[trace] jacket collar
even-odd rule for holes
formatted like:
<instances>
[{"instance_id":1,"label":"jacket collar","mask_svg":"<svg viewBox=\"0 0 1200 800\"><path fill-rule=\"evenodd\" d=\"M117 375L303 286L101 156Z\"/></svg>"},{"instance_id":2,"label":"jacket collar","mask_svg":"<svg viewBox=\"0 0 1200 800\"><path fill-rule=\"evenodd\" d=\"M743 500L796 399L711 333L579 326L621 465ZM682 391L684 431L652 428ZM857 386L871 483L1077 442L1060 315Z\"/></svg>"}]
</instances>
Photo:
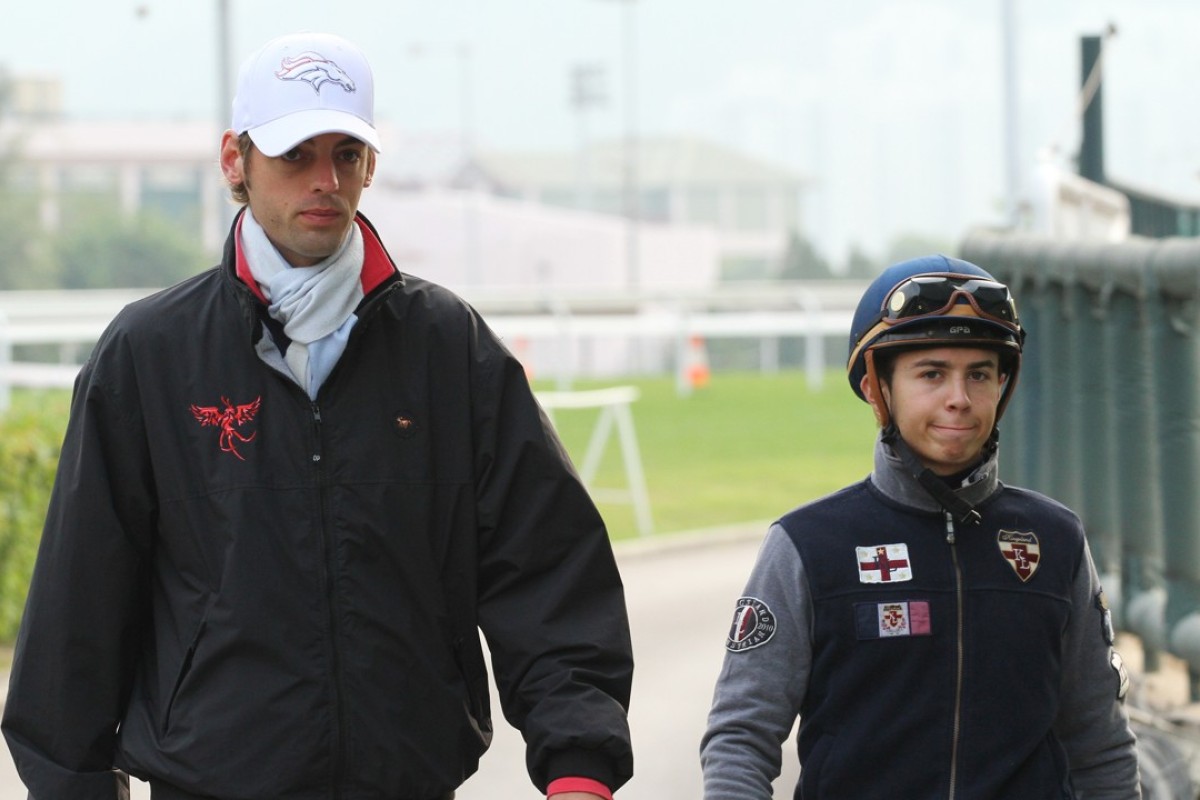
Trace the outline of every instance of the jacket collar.
<instances>
[{"instance_id":1,"label":"jacket collar","mask_svg":"<svg viewBox=\"0 0 1200 800\"><path fill-rule=\"evenodd\" d=\"M888 498L905 506L924 511L942 512L941 506L905 467L900 457L891 446L884 442L881 435L876 441L873 470L870 479L874 486ZM954 489L956 494L973 506L977 506L993 494L1000 486L998 475L998 448L992 448L991 452L965 480L962 486Z\"/></svg>"},{"instance_id":2,"label":"jacket collar","mask_svg":"<svg viewBox=\"0 0 1200 800\"><path fill-rule=\"evenodd\" d=\"M354 219L363 234L364 261L361 277L364 298L370 295L372 291L397 273L397 269L382 244L373 226L362 214L358 213ZM245 211L239 213L233 225L231 236L234 253L234 269L237 277L254 295L263 304L268 303L251 274L242 248L240 232Z\"/></svg>"}]
</instances>

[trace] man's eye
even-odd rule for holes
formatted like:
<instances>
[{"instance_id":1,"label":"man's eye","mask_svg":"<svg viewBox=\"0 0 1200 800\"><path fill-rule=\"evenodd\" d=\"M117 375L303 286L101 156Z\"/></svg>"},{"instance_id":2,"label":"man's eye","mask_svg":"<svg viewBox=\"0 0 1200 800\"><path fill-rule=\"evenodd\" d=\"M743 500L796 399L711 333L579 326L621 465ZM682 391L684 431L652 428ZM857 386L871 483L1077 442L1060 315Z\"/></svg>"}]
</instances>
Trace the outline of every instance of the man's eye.
<instances>
[{"instance_id":1,"label":"man's eye","mask_svg":"<svg viewBox=\"0 0 1200 800\"><path fill-rule=\"evenodd\" d=\"M359 161L362 157L361 153L356 150L349 150L347 151L343 151L341 155L342 160L352 163Z\"/></svg>"},{"instance_id":2,"label":"man's eye","mask_svg":"<svg viewBox=\"0 0 1200 800\"><path fill-rule=\"evenodd\" d=\"M300 156L300 151L297 149L292 149L282 154L280 158L285 161L293 162L299 160Z\"/></svg>"}]
</instances>

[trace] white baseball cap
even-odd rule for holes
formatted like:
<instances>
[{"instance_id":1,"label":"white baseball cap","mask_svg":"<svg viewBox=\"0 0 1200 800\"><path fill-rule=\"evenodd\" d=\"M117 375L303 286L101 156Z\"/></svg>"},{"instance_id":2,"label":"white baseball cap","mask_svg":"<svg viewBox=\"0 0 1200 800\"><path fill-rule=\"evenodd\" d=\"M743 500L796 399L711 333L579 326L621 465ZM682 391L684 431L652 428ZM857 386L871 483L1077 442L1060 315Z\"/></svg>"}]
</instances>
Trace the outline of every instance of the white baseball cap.
<instances>
[{"instance_id":1,"label":"white baseball cap","mask_svg":"<svg viewBox=\"0 0 1200 800\"><path fill-rule=\"evenodd\" d=\"M237 134L248 133L258 149L268 157L279 156L306 140L325 133L343 133L359 139L379 153L381 144L373 120L373 76L365 56L350 42L332 34L299 33L275 38L245 61L241 68L232 107L232 129Z\"/></svg>"}]
</instances>

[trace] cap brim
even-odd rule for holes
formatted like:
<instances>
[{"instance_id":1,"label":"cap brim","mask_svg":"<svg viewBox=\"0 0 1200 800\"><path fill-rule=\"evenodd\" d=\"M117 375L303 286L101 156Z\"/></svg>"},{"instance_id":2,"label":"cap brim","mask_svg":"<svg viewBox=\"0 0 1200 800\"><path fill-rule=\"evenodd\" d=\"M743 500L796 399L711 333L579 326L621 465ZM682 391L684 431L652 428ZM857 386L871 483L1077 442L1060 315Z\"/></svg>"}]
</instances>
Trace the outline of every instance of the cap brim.
<instances>
[{"instance_id":1,"label":"cap brim","mask_svg":"<svg viewBox=\"0 0 1200 800\"><path fill-rule=\"evenodd\" d=\"M380 143L377 131L368 123L359 117L342 111L326 109L317 109L293 113L251 129L247 131L258 150L268 157L276 157L287 152L306 140L328 133L342 133L361 140L377 153L381 152Z\"/></svg>"}]
</instances>

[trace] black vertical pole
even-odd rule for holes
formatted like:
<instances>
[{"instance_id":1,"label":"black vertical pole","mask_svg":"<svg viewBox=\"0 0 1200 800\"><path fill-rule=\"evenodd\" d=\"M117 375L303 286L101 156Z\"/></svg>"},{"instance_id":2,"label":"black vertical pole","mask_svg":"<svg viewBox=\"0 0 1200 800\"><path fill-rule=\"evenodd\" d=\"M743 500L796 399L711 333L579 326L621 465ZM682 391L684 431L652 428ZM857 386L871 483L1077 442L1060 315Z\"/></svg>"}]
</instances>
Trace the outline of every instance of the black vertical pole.
<instances>
[{"instance_id":1,"label":"black vertical pole","mask_svg":"<svg viewBox=\"0 0 1200 800\"><path fill-rule=\"evenodd\" d=\"M1084 91L1085 106L1082 115L1082 137L1080 146L1078 171L1080 176L1100 184L1105 183L1104 164L1102 84L1102 77L1098 73L1094 78L1094 90L1088 83L1100 59L1102 44L1102 36L1088 36L1081 39L1081 54L1082 58L1081 85ZM1090 100L1086 95L1091 90Z\"/></svg>"}]
</instances>

